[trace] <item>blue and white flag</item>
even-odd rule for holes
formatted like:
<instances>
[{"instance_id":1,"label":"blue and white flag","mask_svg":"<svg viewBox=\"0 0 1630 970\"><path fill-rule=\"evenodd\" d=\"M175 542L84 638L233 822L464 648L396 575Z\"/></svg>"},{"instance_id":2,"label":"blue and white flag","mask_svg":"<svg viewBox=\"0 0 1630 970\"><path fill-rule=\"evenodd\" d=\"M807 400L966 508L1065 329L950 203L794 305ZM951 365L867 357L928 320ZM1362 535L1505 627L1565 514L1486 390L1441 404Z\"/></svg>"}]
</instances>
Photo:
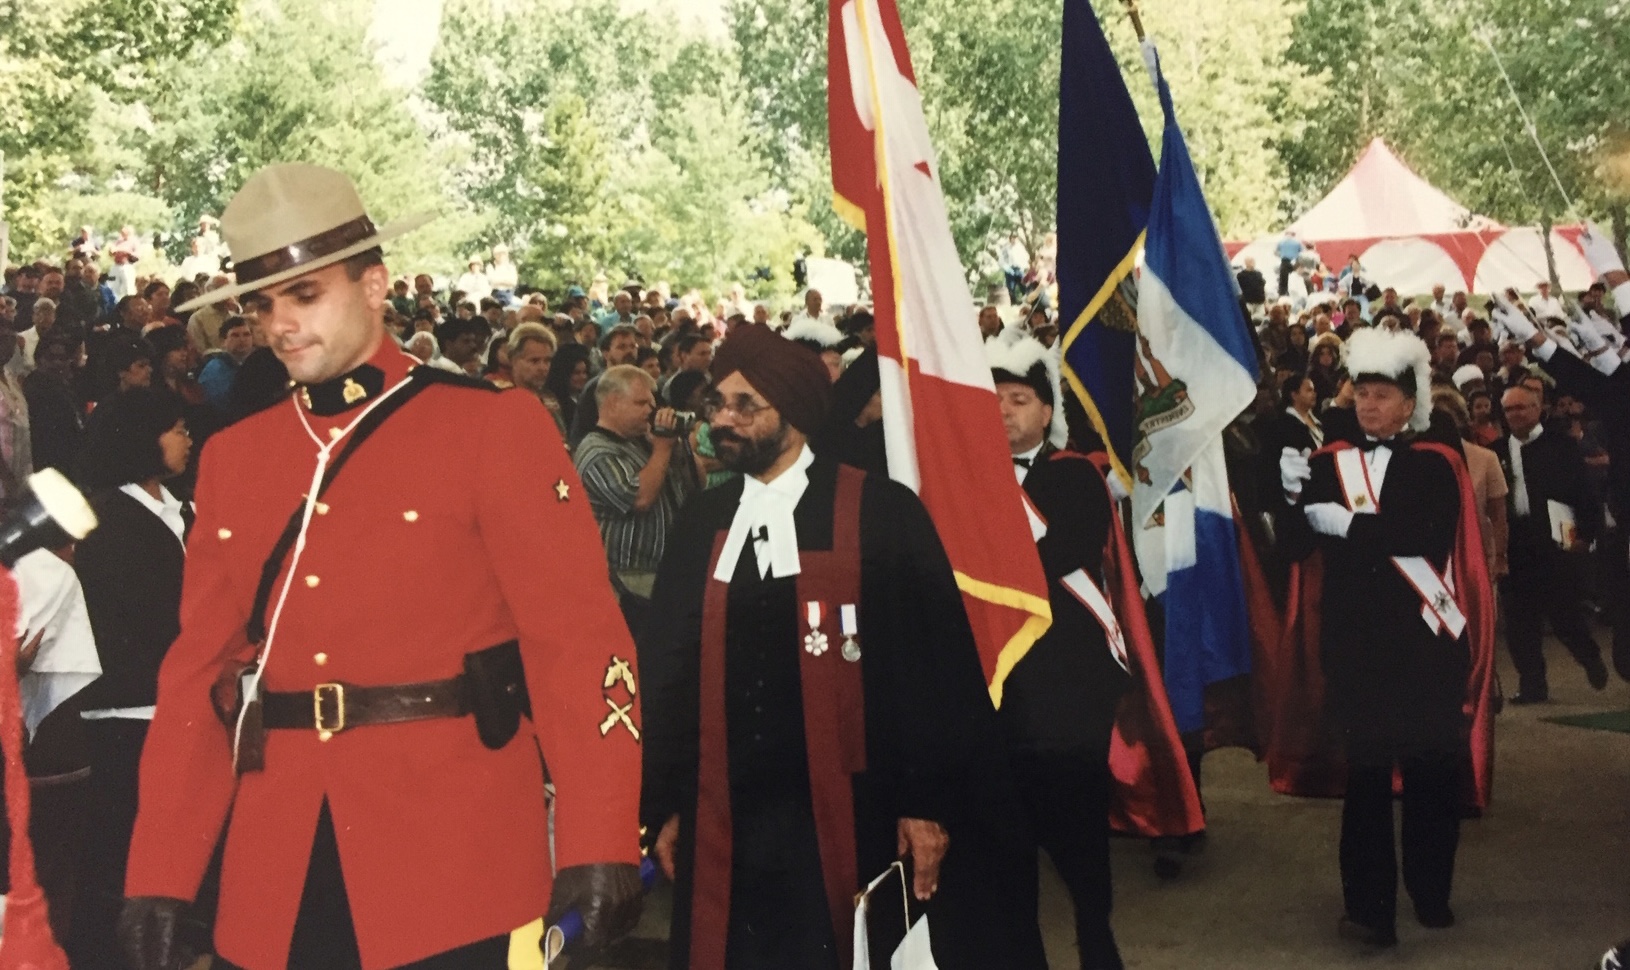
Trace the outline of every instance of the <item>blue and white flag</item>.
<instances>
[{"instance_id":1,"label":"blue and white flag","mask_svg":"<svg viewBox=\"0 0 1630 970\"><path fill-rule=\"evenodd\" d=\"M1203 727L1205 685L1249 673L1251 645L1221 433L1249 404L1256 394L1256 355L1222 243L1196 176L1153 45L1145 42L1144 55L1157 86L1164 116L1163 147L1148 223L1145 262L1139 284L1138 309L1139 346L1134 366L1138 395L1133 451L1133 514L1135 542L1148 592L1162 599L1166 617L1165 680L1180 731Z\"/></svg>"}]
</instances>

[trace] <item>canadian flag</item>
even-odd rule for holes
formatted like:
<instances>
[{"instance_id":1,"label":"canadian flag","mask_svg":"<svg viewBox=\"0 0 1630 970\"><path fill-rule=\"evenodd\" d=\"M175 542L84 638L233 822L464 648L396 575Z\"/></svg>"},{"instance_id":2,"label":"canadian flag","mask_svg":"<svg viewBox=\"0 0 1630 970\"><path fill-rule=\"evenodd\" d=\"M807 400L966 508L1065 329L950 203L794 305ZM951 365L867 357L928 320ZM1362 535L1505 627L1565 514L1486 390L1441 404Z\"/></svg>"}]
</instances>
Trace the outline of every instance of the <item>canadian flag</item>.
<instances>
[{"instance_id":1,"label":"canadian flag","mask_svg":"<svg viewBox=\"0 0 1630 970\"><path fill-rule=\"evenodd\" d=\"M1051 622L1047 587L1015 475L974 310L975 306L950 230L946 206L895 0L829 0L829 122L836 209L867 237L890 476L918 492L938 529L953 567L978 644L993 702L1000 706L1004 678Z\"/></svg>"}]
</instances>

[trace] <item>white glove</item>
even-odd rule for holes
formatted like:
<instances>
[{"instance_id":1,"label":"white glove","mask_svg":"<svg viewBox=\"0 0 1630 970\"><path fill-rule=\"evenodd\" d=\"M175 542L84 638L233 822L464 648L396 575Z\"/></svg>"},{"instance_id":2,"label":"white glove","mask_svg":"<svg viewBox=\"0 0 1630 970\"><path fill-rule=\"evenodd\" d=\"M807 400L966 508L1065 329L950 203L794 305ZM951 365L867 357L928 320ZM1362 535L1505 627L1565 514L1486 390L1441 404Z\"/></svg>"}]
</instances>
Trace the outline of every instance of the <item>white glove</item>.
<instances>
[{"instance_id":1,"label":"white glove","mask_svg":"<svg viewBox=\"0 0 1630 970\"><path fill-rule=\"evenodd\" d=\"M1355 514L1340 503L1330 502L1310 504L1302 509L1313 530L1324 535L1342 538L1346 537Z\"/></svg>"},{"instance_id":2,"label":"white glove","mask_svg":"<svg viewBox=\"0 0 1630 970\"><path fill-rule=\"evenodd\" d=\"M1587 221L1585 229L1579 237L1579 244L1596 277L1600 278L1612 272L1625 272L1625 266L1614 247L1610 236L1592 221Z\"/></svg>"},{"instance_id":3,"label":"white glove","mask_svg":"<svg viewBox=\"0 0 1630 970\"><path fill-rule=\"evenodd\" d=\"M1607 342L1601 333L1593 326L1586 322L1577 320L1569 324L1569 334L1577 345L1588 355L1599 354L1608 348Z\"/></svg>"},{"instance_id":4,"label":"white glove","mask_svg":"<svg viewBox=\"0 0 1630 970\"><path fill-rule=\"evenodd\" d=\"M1299 450L1285 446L1282 450L1280 463L1282 489L1287 496L1295 496L1300 494L1304 483L1312 477L1309 461L1310 449Z\"/></svg>"},{"instance_id":5,"label":"white glove","mask_svg":"<svg viewBox=\"0 0 1630 970\"><path fill-rule=\"evenodd\" d=\"M1526 343L1538 333L1538 328L1527 316L1504 302L1500 302L1493 309L1491 315L1496 325L1504 330L1516 341Z\"/></svg>"},{"instance_id":6,"label":"white glove","mask_svg":"<svg viewBox=\"0 0 1630 970\"><path fill-rule=\"evenodd\" d=\"M1124 501L1132 496L1119 475L1112 472L1106 476L1107 486L1113 498L1117 501Z\"/></svg>"}]
</instances>

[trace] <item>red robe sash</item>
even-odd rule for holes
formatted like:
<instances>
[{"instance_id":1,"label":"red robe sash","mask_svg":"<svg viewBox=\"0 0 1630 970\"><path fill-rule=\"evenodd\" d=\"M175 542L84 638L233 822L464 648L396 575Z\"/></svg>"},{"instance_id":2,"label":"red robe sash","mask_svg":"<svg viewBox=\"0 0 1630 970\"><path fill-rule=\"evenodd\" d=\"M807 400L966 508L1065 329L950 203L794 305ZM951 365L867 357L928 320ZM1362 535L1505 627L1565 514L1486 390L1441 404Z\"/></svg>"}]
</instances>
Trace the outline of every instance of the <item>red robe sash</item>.
<instances>
[{"instance_id":1,"label":"red robe sash","mask_svg":"<svg viewBox=\"0 0 1630 970\"><path fill-rule=\"evenodd\" d=\"M1319 654L1323 561L1317 552L1303 563L1292 565L1281 641L1269 675L1273 725L1266 744L1271 787L1279 793L1309 797L1343 797L1346 771L1339 744L1324 715L1324 681ZM1460 495L1460 515L1452 554L1456 600L1466 619L1471 661L1463 710L1467 726L1469 786L1468 805L1481 813L1491 802L1494 743L1494 620L1490 581L1481 545L1476 498L1463 460L1450 447L1432 442L1416 441L1412 447L1442 455L1454 471ZM1331 453L1353 446L1340 442L1321 448L1315 455Z\"/></svg>"},{"instance_id":2,"label":"red robe sash","mask_svg":"<svg viewBox=\"0 0 1630 970\"><path fill-rule=\"evenodd\" d=\"M1120 702L1110 749L1110 764L1113 781L1110 821L1116 831L1147 838L1190 835L1205 829L1204 813L1169 702L1117 501L1111 492L1110 505L1114 512L1104 557L1104 591L1113 606L1126 641L1132 684ZM1103 477L1109 462L1103 452L1088 456ZM1053 459L1081 459L1080 455L1059 451Z\"/></svg>"},{"instance_id":3,"label":"red robe sash","mask_svg":"<svg viewBox=\"0 0 1630 970\"><path fill-rule=\"evenodd\" d=\"M787 647L799 649L805 735L818 847L837 949L843 970L851 966L855 892L859 889L852 777L866 768L865 719L861 663L844 658L841 606L860 604L860 512L863 471L840 465L837 480L832 550L825 552L801 549L797 599L801 611L807 603L823 603L818 631L826 637L827 648L817 655L801 643ZM732 839L725 687L725 660L729 584L713 578L727 533L721 531L716 538L706 581L700 661L699 759L695 857L689 966L700 969L724 967L731 892Z\"/></svg>"}]
</instances>

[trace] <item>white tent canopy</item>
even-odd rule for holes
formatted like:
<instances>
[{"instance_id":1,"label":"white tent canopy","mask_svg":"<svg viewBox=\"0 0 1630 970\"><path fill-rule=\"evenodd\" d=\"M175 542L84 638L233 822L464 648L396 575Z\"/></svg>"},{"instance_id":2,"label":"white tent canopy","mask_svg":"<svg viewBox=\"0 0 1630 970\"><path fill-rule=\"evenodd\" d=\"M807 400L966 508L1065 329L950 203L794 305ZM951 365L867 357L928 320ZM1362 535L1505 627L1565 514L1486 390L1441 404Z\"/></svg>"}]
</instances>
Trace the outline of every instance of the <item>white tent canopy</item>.
<instances>
[{"instance_id":1,"label":"white tent canopy","mask_svg":"<svg viewBox=\"0 0 1630 970\"><path fill-rule=\"evenodd\" d=\"M1337 272L1356 254L1371 280L1406 294L1426 293L1439 284L1448 290L1487 293L1510 288L1529 293L1548 272L1539 228L1509 228L1469 210L1418 176L1379 138L1373 140L1350 172L1326 196L1286 228L1302 242L1316 250L1323 264ZM1579 227L1559 227L1550 234L1562 288L1581 291L1594 280L1577 242ZM1275 235L1227 247L1236 266L1250 256L1269 277L1280 263L1273 250L1282 237Z\"/></svg>"}]
</instances>

